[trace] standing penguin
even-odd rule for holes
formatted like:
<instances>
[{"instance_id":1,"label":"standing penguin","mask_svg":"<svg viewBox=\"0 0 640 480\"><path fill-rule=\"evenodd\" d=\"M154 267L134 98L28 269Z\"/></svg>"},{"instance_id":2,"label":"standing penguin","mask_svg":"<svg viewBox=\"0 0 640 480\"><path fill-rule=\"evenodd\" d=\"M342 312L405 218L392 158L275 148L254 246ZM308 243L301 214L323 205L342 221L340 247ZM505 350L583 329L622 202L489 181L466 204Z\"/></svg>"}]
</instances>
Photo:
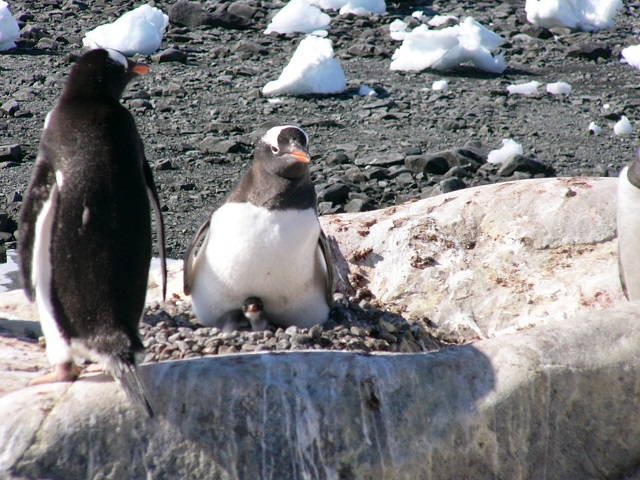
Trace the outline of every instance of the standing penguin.
<instances>
[{"instance_id":1,"label":"standing penguin","mask_svg":"<svg viewBox=\"0 0 640 480\"><path fill-rule=\"evenodd\" d=\"M629 300L640 300L640 217L638 213L640 208L640 159L636 159L630 166L624 168L619 176L617 202L617 222L620 278L623 290Z\"/></svg>"},{"instance_id":2,"label":"standing penguin","mask_svg":"<svg viewBox=\"0 0 640 480\"><path fill-rule=\"evenodd\" d=\"M166 291L166 269L163 225L156 188L133 117L119 101L129 80L148 72L147 66L134 63L115 50L96 49L83 54L73 67L58 103L47 116L33 173L20 214L19 237L20 272L27 298L36 301L45 338L48 359L54 367L53 372L31 382L38 383L76 380L80 370L73 361L74 351L100 362L135 404L152 416L153 412L146 390L138 375L135 355L145 350L137 330L144 306L152 244L149 196L155 207L163 277L163 296Z\"/></svg>"},{"instance_id":3,"label":"standing penguin","mask_svg":"<svg viewBox=\"0 0 640 480\"><path fill-rule=\"evenodd\" d=\"M317 216L315 189L310 179L309 168L308 138L305 132L298 127L287 125L272 128L257 142L253 164L223 204L216 209L200 228L185 255L184 278L184 292L192 295L192 303L196 315L204 325L220 326L219 321L226 312L241 309L248 297L257 297L264 303L259 316L280 327L296 326L308 327L327 321L333 294L333 269L330 252Z\"/></svg>"}]
</instances>

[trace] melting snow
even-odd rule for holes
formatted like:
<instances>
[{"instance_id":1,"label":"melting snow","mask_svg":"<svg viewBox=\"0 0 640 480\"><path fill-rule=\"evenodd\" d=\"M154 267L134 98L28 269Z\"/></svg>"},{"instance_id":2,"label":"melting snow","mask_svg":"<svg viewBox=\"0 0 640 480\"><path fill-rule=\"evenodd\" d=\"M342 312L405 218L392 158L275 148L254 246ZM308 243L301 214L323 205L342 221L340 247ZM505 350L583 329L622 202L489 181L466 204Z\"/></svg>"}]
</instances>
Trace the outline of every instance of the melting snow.
<instances>
[{"instance_id":1,"label":"melting snow","mask_svg":"<svg viewBox=\"0 0 640 480\"><path fill-rule=\"evenodd\" d=\"M528 21L545 28L562 27L587 31L593 31L613 28L614 24L613 19L618 11L623 5L622 0L526 0L525 9Z\"/></svg>"},{"instance_id":2,"label":"melting snow","mask_svg":"<svg viewBox=\"0 0 640 480\"><path fill-rule=\"evenodd\" d=\"M335 59L331 41L328 39L315 36L308 36L300 42L289 63L283 70L279 78L266 84L263 89L264 95L281 95L330 94L343 92L346 88L346 78L340 63Z\"/></svg>"},{"instance_id":3,"label":"melting snow","mask_svg":"<svg viewBox=\"0 0 640 480\"><path fill-rule=\"evenodd\" d=\"M328 28L330 23L330 17L316 6L311 4L308 0L291 0L288 4L279 11L272 19L264 33L268 34L272 32L285 33L293 33L297 32L304 33L310 33L319 30L323 30Z\"/></svg>"},{"instance_id":4,"label":"melting snow","mask_svg":"<svg viewBox=\"0 0 640 480\"><path fill-rule=\"evenodd\" d=\"M126 13L112 23L102 25L86 33L83 41L83 45L90 48L109 48L117 50L126 55L132 55L136 54L149 55L155 52L161 44L163 35L169 23L168 17L160 9L147 5L143 5Z\"/></svg>"},{"instance_id":5,"label":"melting snow","mask_svg":"<svg viewBox=\"0 0 640 480\"><path fill-rule=\"evenodd\" d=\"M505 139L502 141L503 145L500 149L490 151L488 155L487 161L490 163L501 163L511 157L515 155L523 155L523 149L521 145L511 139Z\"/></svg>"},{"instance_id":6,"label":"melting snow","mask_svg":"<svg viewBox=\"0 0 640 480\"><path fill-rule=\"evenodd\" d=\"M483 70L494 73L502 73L506 68L503 52L495 57L491 55L504 41L500 36L482 26L471 17L467 17L461 24L439 30L431 30L424 24L417 27L405 35L403 43L395 52L392 57L391 70L419 71L428 68L443 70L454 68L465 62L471 62L477 67Z\"/></svg>"},{"instance_id":7,"label":"melting snow","mask_svg":"<svg viewBox=\"0 0 640 480\"><path fill-rule=\"evenodd\" d=\"M16 47L15 41L20 35L20 30L17 22L13 17L9 9L7 2L0 0L0 51L5 51L10 49Z\"/></svg>"}]
</instances>

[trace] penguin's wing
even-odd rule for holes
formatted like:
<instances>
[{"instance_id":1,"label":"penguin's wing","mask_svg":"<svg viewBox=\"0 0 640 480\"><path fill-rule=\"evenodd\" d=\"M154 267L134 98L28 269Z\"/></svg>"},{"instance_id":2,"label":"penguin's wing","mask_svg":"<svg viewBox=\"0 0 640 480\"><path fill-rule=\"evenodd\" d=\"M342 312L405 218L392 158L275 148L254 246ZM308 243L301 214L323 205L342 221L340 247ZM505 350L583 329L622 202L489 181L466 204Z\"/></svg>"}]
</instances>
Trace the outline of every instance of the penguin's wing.
<instances>
[{"instance_id":1,"label":"penguin's wing","mask_svg":"<svg viewBox=\"0 0 640 480\"><path fill-rule=\"evenodd\" d=\"M204 253L208 239L211 218L210 215L202 225L201 225L194 238L187 250L184 257L183 278L183 284L184 294L190 295L193 284L196 264L199 260L199 255Z\"/></svg>"},{"instance_id":2,"label":"penguin's wing","mask_svg":"<svg viewBox=\"0 0 640 480\"><path fill-rule=\"evenodd\" d=\"M53 196L57 195L58 188L56 182L54 170L44 157L39 157L35 164L31 180L21 208L19 227L19 242L20 274L24 291L29 300L33 301L35 297L35 283L38 280L33 277L32 269L36 236L36 222L46 203Z\"/></svg>"},{"instance_id":3,"label":"penguin's wing","mask_svg":"<svg viewBox=\"0 0 640 480\"><path fill-rule=\"evenodd\" d=\"M161 263L162 283L163 300L166 300L167 281L166 258L165 235L165 229L158 195L151 170L147 160L145 158L143 164L143 170L145 181L149 195L152 200L154 208L160 258Z\"/></svg>"},{"instance_id":4,"label":"penguin's wing","mask_svg":"<svg viewBox=\"0 0 640 480\"><path fill-rule=\"evenodd\" d=\"M334 269L332 253L326 236L321 229L318 241L318 246L322 254L324 260L327 273L326 280L326 291L325 291L327 303L331 309L333 302L333 295L334 291L333 287L334 279Z\"/></svg>"}]
</instances>

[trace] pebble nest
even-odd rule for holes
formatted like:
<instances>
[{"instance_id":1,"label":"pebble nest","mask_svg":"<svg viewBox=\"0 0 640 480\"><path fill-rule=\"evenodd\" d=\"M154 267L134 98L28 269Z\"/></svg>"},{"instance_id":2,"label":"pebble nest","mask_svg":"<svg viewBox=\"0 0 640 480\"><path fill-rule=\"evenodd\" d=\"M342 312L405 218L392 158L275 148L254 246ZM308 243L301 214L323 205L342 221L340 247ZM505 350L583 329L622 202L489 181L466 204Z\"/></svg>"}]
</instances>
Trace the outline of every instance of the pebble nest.
<instances>
[{"instance_id":1,"label":"pebble nest","mask_svg":"<svg viewBox=\"0 0 640 480\"><path fill-rule=\"evenodd\" d=\"M145 363L245 352L293 351L298 350L339 350L365 353L372 352L416 353L438 351L441 347L459 342L454 338L440 338L436 329L426 321L408 321L402 316L375 307L365 300L356 303L356 299L348 299L337 293L328 322L309 328L289 327L285 329L273 326L263 331L236 331L225 333L214 327L206 327L198 323L188 303L174 299L148 306L139 329L146 349Z\"/></svg>"}]
</instances>

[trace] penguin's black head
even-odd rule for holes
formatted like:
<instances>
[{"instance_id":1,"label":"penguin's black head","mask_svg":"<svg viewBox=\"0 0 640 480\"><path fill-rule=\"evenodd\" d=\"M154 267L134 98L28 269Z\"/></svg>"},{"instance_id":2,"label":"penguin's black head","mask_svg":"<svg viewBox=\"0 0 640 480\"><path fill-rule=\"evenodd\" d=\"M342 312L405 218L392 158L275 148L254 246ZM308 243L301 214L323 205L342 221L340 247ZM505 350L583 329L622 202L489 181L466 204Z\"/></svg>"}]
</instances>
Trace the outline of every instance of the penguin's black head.
<instances>
[{"instance_id":1,"label":"penguin's black head","mask_svg":"<svg viewBox=\"0 0 640 480\"><path fill-rule=\"evenodd\" d=\"M245 315L249 313L261 313L264 309L263 303L261 299L257 297L249 297L243 302L242 310Z\"/></svg>"},{"instance_id":2,"label":"penguin's black head","mask_svg":"<svg viewBox=\"0 0 640 480\"><path fill-rule=\"evenodd\" d=\"M288 125L271 128L257 143L254 161L261 162L263 167L274 174L289 179L297 179L303 177L308 174L308 169L310 158L308 150L308 138L305 132L299 127Z\"/></svg>"},{"instance_id":3,"label":"penguin's black head","mask_svg":"<svg viewBox=\"0 0 640 480\"><path fill-rule=\"evenodd\" d=\"M109 49L97 49L91 50L80 57L72 69L63 92L63 97L70 98L84 98L119 101L129 81L139 75L145 75L148 71L148 67L142 64L138 64L127 58L120 52Z\"/></svg>"}]
</instances>

